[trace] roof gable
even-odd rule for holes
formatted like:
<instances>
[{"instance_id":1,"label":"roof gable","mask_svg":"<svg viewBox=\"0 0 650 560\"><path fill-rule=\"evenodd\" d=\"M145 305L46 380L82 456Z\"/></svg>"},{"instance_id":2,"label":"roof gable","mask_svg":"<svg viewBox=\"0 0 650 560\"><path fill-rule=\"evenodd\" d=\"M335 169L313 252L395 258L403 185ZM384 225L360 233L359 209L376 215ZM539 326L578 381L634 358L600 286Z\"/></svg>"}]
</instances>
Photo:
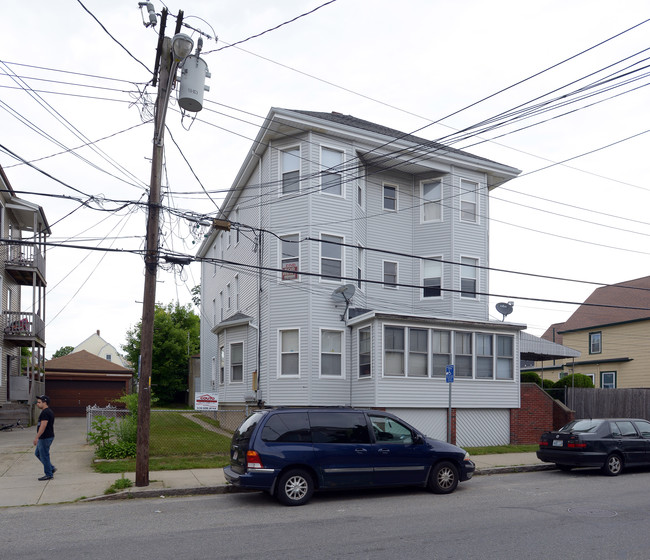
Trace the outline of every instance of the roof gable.
<instances>
[{"instance_id":1,"label":"roof gable","mask_svg":"<svg viewBox=\"0 0 650 560\"><path fill-rule=\"evenodd\" d=\"M45 363L45 372L70 372L75 371L89 373L126 373L131 374L132 370L128 369L91 353L85 350L81 350L61 357L52 359Z\"/></svg>"},{"instance_id":2,"label":"roof gable","mask_svg":"<svg viewBox=\"0 0 650 560\"><path fill-rule=\"evenodd\" d=\"M562 332L585 329L600 326L641 320L650 319L650 276L615 284L601 287L595 290L571 316L567 321L556 326L557 331Z\"/></svg>"}]
</instances>

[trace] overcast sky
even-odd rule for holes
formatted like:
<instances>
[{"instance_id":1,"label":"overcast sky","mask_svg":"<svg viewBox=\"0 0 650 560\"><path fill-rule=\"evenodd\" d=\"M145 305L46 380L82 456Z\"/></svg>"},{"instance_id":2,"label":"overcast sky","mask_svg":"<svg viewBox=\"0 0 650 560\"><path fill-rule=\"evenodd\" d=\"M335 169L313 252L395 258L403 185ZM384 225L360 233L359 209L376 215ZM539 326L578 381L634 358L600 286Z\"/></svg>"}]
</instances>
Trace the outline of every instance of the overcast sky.
<instances>
[{"instance_id":1,"label":"overcast sky","mask_svg":"<svg viewBox=\"0 0 650 560\"><path fill-rule=\"evenodd\" d=\"M522 170L521 177L491 192L490 266L507 272L490 272L491 312L494 319L502 319L493 306L500 301L515 301L510 321L527 324L531 333L540 335L551 323L563 321L597 286L650 275L650 148L648 47L650 8L647 1L604 2L591 0L533 2L507 1L337 0L284 26L230 48L223 48L273 28L321 6L326 0L189 0L167 6L172 15L183 9L187 33L198 39L197 29L212 37L204 39L203 56L212 74L204 108L193 122L170 104L164 180L166 206L209 215L231 184L263 120L271 107L341 112L430 139L449 141L453 146ZM85 247L119 249L113 252L57 247L48 250L46 331L47 357L62 346L78 344L97 330L118 349L141 316L143 261L135 252L144 248L145 213L143 206L113 202L146 201L154 126L143 110L142 91L153 102L157 91L150 85L159 28L145 28L136 0L38 0L3 3L0 62L0 144L64 184L20 163L0 147L0 162L18 195L43 207L52 229L52 242ZM200 283L200 267L196 264L181 270L160 270L157 301L190 303L190 288ZM182 218L165 214L162 239L165 249L195 255L205 233ZM538 114L461 140L454 133L507 111L537 105ZM167 35L173 35L174 19L169 18ZM91 209L79 204L92 195ZM159 14L165 4L153 2Z\"/></svg>"}]
</instances>

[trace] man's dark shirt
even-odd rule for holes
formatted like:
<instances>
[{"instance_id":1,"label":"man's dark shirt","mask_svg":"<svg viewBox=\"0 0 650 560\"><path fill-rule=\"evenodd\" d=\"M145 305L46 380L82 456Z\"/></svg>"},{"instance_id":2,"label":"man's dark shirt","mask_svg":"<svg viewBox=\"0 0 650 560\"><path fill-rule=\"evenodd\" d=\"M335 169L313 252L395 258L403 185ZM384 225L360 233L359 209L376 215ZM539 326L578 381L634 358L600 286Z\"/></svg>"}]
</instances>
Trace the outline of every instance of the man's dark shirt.
<instances>
[{"instance_id":1,"label":"man's dark shirt","mask_svg":"<svg viewBox=\"0 0 650 560\"><path fill-rule=\"evenodd\" d=\"M43 433L39 439L45 439L54 437L54 431L53 427L54 423L54 413L49 407L44 409L40 413L38 420L37 430L40 429L41 421L45 420L47 421L47 425Z\"/></svg>"}]
</instances>

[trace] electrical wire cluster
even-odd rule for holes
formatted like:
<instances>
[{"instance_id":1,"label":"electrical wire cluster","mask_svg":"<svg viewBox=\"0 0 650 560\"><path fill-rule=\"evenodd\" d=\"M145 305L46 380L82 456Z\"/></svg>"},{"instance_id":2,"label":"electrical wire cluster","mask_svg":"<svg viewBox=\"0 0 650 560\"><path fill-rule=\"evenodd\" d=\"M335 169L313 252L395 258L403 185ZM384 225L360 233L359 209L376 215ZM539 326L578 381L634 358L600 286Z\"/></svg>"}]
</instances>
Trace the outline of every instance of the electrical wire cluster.
<instances>
[{"instance_id":1,"label":"electrical wire cluster","mask_svg":"<svg viewBox=\"0 0 650 560\"><path fill-rule=\"evenodd\" d=\"M2 142L0 150L15 160L4 169L25 164L73 194L56 194L27 189L17 191L32 196L56 197L76 204L75 208L59 218L53 225L69 219L80 210L96 210L118 217L122 228L134 215L145 212L148 183L101 148L102 142L122 136L125 142L141 127L152 121L154 103L146 81L137 82L0 60L0 89L21 90L78 140L74 145L60 141L43 126L31 121L0 97L0 109L27 129L57 147L54 153L29 160ZM427 124L409 133L393 131L391 140L334 169L322 169L310 175L300 177L300 191L295 196L309 196L320 191L320 179L324 173L343 172L343 185L356 185L359 180L373 185L374 168L399 171L403 166L429 156L442 155L449 150L463 150L508 136L634 93L650 85L650 49L640 50L504 110L433 140L416 137L416 133L446 120L516 87L640 28L650 20L645 20L524 79L438 119L427 119ZM188 252L204 239L213 217L222 217L219 201L228 190L225 186L211 187L196 171L192 162L168 127L167 132L174 147L199 185L201 190L193 191L174 186L165 169L163 216L161 220L161 265L164 269L187 271L186 265L195 260ZM45 97L80 97L97 102L117 103L137 108L141 122L93 140L59 111ZM96 171L138 193L138 198L114 198L74 186L39 168L35 163L57 158L68 154ZM206 100L207 105L197 123L222 131L224 138L236 136L252 141L265 117L251 111ZM490 195L506 203L571 220L642 236L650 235L632 228L650 224L641 220L632 221L630 227L617 228L598 221L598 216L629 220L622 216L578 208L598 215L592 220L584 220L574 215L575 206L549 199L543 201L563 206L566 211L554 213L541 208ZM242 203L241 209L277 204L278 198L267 195L282 188L278 180L247 187L250 193ZM331 0L309 11L247 38L230 43L220 40L225 46L202 53L206 55L235 47L248 55L259 56L241 49L240 45L314 13L336 1ZM524 173L521 178L646 134L650 128L598 148L584 151L570 158ZM115 43L150 74L148 66L138 59L81 1L76 1ZM385 103L275 61L268 61L377 103ZM180 200L204 202L210 209L199 212L179 207ZM542 228L528 227L532 231L596 245L593 241L546 231ZM250 128L250 135L245 135L223 125L224 118ZM111 241L111 247L120 236L106 236L86 239L87 243ZM572 302L504 295L523 300L576 304ZM650 252L609 244L610 248L646 255ZM51 246L83 248L71 242L75 237ZM45 79L39 73L67 75L64 79ZM143 239L139 238L139 248L124 250L134 254L142 254ZM519 275L549 277L511 270L500 271ZM414 195L411 208L416 208L424 202ZM363 216L364 220L380 219L383 214ZM83 245L84 250L106 250L110 249ZM82 155L83 150L92 150L93 160ZM451 208L453 200L443 199L441 205ZM233 224L243 232L250 228L244 224ZM297 126L290 136L304 131ZM496 220L491 216L481 215L479 219ZM481 196L487 196L487 186L483 186ZM502 188L503 192L515 193L514 189ZM389 105L393 108L412 115L409 111ZM220 265L237 266L223 261ZM329 225L342 222L334 219ZM169 110L181 112L173 106ZM192 30L202 32L186 24Z\"/></svg>"}]
</instances>

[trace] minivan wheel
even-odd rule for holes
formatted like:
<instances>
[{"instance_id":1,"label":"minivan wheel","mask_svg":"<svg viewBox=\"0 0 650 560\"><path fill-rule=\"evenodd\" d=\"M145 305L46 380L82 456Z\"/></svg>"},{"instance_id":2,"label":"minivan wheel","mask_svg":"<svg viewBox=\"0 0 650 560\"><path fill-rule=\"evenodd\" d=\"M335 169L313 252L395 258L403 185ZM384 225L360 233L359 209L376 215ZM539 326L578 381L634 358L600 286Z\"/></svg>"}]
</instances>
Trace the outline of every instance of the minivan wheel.
<instances>
[{"instance_id":1,"label":"minivan wheel","mask_svg":"<svg viewBox=\"0 0 650 560\"><path fill-rule=\"evenodd\" d=\"M279 479L276 495L278 500L285 505L292 506L298 506L307 503L312 496L314 491L314 485L312 477L305 471L301 469L296 469L285 472Z\"/></svg>"},{"instance_id":2,"label":"minivan wheel","mask_svg":"<svg viewBox=\"0 0 650 560\"><path fill-rule=\"evenodd\" d=\"M603 473L608 476L617 476L622 471L623 467L623 462L621 457L617 454L610 454L607 458L602 468Z\"/></svg>"},{"instance_id":3,"label":"minivan wheel","mask_svg":"<svg viewBox=\"0 0 650 560\"><path fill-rule=\"evenodd\" d=\"M438 494L448 494L454 491L458 484L458 471L456 466L453 463L446 461L435 464L429 476L428 485L428 489L432 492Z\"/></svg>"}]
</instances>

